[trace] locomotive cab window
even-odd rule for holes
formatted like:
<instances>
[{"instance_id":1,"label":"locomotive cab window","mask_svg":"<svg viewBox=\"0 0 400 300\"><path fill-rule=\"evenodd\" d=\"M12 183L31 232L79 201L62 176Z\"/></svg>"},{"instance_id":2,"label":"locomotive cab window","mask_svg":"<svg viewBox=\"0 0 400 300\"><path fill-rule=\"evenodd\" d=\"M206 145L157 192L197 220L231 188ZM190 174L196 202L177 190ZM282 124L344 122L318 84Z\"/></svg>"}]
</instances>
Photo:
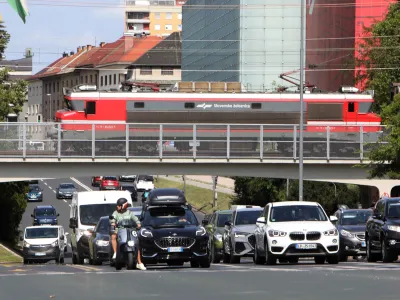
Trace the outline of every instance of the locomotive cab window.
<instances>
[{"instance_id":1,"label":"locomotive cab window","mask_svg":"<svg viewBox=\"0 0 400 300\"><path fill-rule=\"evenodd\" d=\"M90 101L86 102L86 114L96 114L96 102L94 101Z\"/></svg>"},{"instance_id":2,"label":"locomotive cab window","mask_svg":"<svg viewBox=\"0 0 400 300\"><path fill-rule=\"evenodd\" d=\"M353 102L349 102L348 105L348 112L355 112L355 103Z\"/></svg>"},{"instance_id":3,"label":"locomotive cab window","mask_svg":"<svg viewBox=\"0 0 400 300\"><path fill-rule=\"evenodd\" d=\"M144 108L144 102L135 102L134 104L134 108Z\"/></svg>"}]
</instances>

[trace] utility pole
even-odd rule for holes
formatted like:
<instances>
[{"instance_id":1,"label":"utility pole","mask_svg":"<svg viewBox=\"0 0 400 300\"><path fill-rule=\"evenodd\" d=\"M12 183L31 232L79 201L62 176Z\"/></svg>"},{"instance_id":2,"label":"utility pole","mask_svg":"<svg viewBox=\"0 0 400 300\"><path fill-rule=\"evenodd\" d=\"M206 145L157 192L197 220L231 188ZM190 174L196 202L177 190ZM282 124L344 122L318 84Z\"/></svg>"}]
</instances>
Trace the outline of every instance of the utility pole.
<instances>
[{"instance_id":1,"label":"utility pole","mask_svg":"<svg viewBox=\"0 0 400 300\"><path fill-rule=\"evenodd\" d=\"M186 177L184 174L182 177L184 185L184 189L183 187L184 191L185 196L186 194Z\"/></svg>"},{"instance_id":2,"label":"utility pole","mask_svg":"<svg viewBox=\"0 0 400 300\"><path fill-rule=\"evenodd\" d=\"M218 197L217 195L216 188L218 177L219 176L212 176L213 186L213 210L216 211L217 209L217 197Z\"/></svg>"},{"instance_id":3,"label":"utility pole","mask_svg":"<svg viewBox=\"0 0 400 300\"><path fill-rule=\"evenodd\" d=\"M289 196L289 188L290 180L291 179L287 178L286 183L286 200L288 200Z\"/></svg>"},{"instance_id":4,"label":"utility pole","mask_svg":"<svg viewBox=\"0 0 400 300\"><path fill-rule=\"evenodd\" d=\"M304 47L305 39L304 34L305 36L304 29L304 16L305 0L301 0L301 24L300 53L300 71L301 69L300 76L300 118L299 147L299 201L303 201L303 132L304 116L303 111L304 103L303 99L304 87Z\"/></svg>"}]
</instances>

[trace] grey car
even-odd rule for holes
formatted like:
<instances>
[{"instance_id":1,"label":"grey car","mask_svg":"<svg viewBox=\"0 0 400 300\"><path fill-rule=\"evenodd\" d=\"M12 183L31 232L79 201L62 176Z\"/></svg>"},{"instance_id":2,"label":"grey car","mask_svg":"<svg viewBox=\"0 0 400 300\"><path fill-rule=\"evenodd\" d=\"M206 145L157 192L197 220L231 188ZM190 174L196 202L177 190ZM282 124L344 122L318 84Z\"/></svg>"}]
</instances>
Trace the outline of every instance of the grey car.
<instances>
[{"instance_id":1,"label":"grey car","mask_svg":"<svg viewBox=\"0 0 400 300\"><path fill-rule=\"evenodd\" d=\"M57 189L56 190L56 195L57 199L72 199L73 193L77 191L77 190L74 184L72 183L61 183Z\"/></svg>"},{"instance_id":2,"label":"grey car","mask_svg":"<svg viewBox=\"0 0 400 300\"><path fill-rule=\"evenodd\" d=\"M241 257L252 257L254 254L255 239L254 232L256 228L256 221L260 216L262 211L262 207L254 207L250 208L238 208L232 211L232 221L226 221L223 239L223 263L240 263Z\"/></svg>"}]
</instances>

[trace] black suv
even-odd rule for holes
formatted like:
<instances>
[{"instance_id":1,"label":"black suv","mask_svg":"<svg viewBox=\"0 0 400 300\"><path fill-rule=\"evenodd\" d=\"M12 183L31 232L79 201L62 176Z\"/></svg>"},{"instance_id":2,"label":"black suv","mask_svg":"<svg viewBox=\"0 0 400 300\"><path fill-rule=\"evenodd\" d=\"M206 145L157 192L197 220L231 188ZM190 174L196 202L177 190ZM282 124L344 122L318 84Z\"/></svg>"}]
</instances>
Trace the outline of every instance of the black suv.
<instances>
[{"instance_id":1,"label":"black suv","mask_svg":"<svg viewBox=\"0 0 400 300\"><path fill-rule=\"evenodd\" d=\"M190 262L191 267L195 267L210 268L210 261L208 247L208 243L209 237L204 227L199 224L197 219L181 190L170 188L162 188L151 191L147 199L143 204L143 209L141 217L142 228L139 233L139 238L143 262L149 264L166 263L170 266L182 265L186 262Z\"/></svg>"},{"instance_id":2,"label":"black suv","mask_svg":"<svg viewBox=\"0 0 400 300\"><path fill-rule=\"evenodd\" d=\"M40 225L57 225L58 223L57 217L59 216L59 215L54 207L50 205L44 205L42 206L38 206L34 208L33 213L31 216L33 219L33 226Z\"/></svg>"},{"instance_id":3,"label":"black suv","mask_svg":"<svg viewBox=\"0 0 400 300\"><path fill-rule=\"evenodd\" d=\"M340 239L339 256L340 261L347 261L348 256L352 256L356 258L359 256L365 257L366 253L365 233L367 221L372 214L372 209L356 209L340 208L335 214L338 220L335 224L338 230L340 235Z\"/></svg>"},{"instance_id":4,"label":"black suv","mask_svg":"<svg viewBox=\"0 0 400 300\"><path fill-rule=\"evenodd\" d=\"M372 218L369 219L366 225L367 258L369 262L373 262L381 260L384 262L391 262L396 261L400 252L400 197L398 198L384 198L378 201L373 212Z\"/></svg>"}]
</instances>

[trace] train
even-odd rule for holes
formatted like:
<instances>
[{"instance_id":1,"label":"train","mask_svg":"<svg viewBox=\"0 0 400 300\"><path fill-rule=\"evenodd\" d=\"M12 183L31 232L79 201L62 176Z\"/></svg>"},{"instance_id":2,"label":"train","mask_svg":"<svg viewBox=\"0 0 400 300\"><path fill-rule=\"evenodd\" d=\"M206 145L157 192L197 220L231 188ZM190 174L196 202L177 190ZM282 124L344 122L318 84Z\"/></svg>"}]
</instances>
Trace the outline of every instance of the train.
<instances>
[{"instance_id":1,"label":"train","mask_svg":"<svg viewBox=\"0 0 400 300\"><path fill-rule=\"evenodd\" d=\"M293 140L297 138L300 121L300 94L295 92L267 93L246 92L239 83L218 83L180 82L170 89L163 91L157 87L139 88L135 85L116 91L101 91L94 85L79 85L72 88L63 88L65 108L56 112L55 121L60 124L64 150L84 153L92 148L91 140L94 129L96 142L96 151L117 153L126 151L125 138L129 137L129 150L132 155L144 156L156 153L161 145L166 142L173 146L175 152L171 155L179 156L196 148L197 154L211 155L226 151L228 136L230 141L229 150L235 156L243 156L259 152L261 138L265 144L264 151L273 151L286 156L293 155ZM330 151L337 154L359 150L359 136L365 132L377 136L381 129L381 118L370 110L374 98L368 93L358 93L356 89L351 87L342 87L337 93L304 93L303 100L305 151L318 152L323 153L326 149L326 133L328 125L332 144ZM163 126L161 135L159 128L159 123ZM264 125L261 130L259 125Z\"/></svg>"}]
</instances>

